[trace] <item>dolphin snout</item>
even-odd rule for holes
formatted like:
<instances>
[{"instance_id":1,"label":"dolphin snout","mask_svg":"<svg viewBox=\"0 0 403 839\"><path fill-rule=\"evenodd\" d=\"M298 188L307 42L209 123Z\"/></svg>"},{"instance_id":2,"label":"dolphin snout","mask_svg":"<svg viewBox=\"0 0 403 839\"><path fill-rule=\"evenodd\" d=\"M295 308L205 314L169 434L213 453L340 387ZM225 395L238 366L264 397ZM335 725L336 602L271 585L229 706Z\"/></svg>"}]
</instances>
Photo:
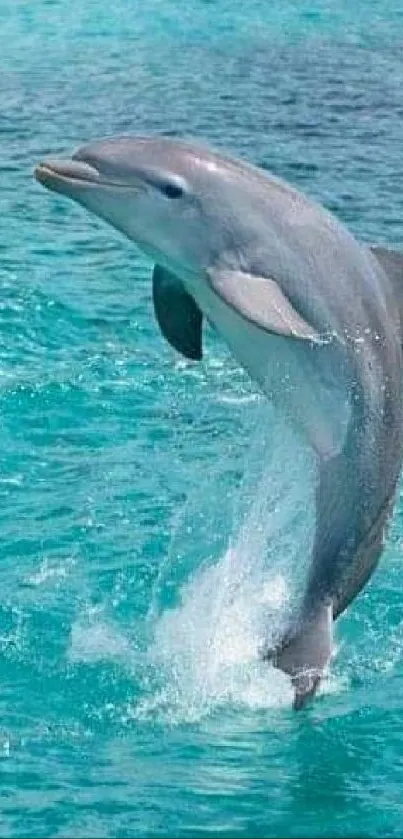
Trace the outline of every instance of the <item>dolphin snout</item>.
<instances>
[{"instance_id":1,"label":"dolphin snout","mask_svg":"<svg viewBox=\"0 0 403 839\"><path fill-rule=\"evenodd\" d=\"M47 188L62 192L70 192L71 185L93 184L99 182L99 173L94 167L84 162L71 160L46 160L40 163L35 167L34 174L37 180Z\"/></svg>"}]
</instances>

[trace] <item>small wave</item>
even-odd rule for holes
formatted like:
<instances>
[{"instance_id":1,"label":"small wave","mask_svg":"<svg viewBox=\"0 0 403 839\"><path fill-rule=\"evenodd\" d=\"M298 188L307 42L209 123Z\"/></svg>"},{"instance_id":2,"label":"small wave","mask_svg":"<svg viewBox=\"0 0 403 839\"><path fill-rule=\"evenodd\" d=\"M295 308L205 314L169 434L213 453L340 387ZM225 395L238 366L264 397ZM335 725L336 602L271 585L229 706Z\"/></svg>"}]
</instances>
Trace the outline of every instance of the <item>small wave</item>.
<instances>
[{"instance_id":1,"label":"small wave","mask_svg":"<svg viewBox=\"0 0 403 839\"><path fill-rule=\"evenodd\" d=\"M76 561L72 556L70 559L61 561L60 562L52 561L46 558L42 561L38 570L28 575L24 578L24 585L35 587L54 580L63 580L69 575L76 562Z\"/></svg>"}]
</instances>

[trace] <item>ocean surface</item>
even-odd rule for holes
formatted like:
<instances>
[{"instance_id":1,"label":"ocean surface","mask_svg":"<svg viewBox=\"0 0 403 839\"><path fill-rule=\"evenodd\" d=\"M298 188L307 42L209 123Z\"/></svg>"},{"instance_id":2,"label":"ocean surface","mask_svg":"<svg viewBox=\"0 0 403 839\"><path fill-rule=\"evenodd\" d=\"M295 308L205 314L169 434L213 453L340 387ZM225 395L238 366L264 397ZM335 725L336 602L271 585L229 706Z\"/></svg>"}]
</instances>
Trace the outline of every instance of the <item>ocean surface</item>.
<instances>
[{"instance_id":1,"label":"ocean surface","mask_svg":"<svg viewBox=\"0 0 403 839\"><path fill-rule=\"evenodd\" d=\"M170 0L0 0L0 529L1 551L0 639L0 837L400 837L403 831L403 660L402 573L403 507L398 505L379 571L337 626L337 651L318 697L303 713L292 712L289 680L258 660L259 643L279 624L290 596L298 589L312 534L312 500L308 487L309 462L293 450L292 441L215 333L207 329L205 359L199 366L184 361L163 341L153 316L149 262L131 243L72 203L45 192L32 178L33 165L41 158L66 153L87 140L110 134L155 132L203 139L271 170L329 206L362 240L403 244L403 12L401 0L187 0L181 3Z\"/></svg>"}]
</instances>

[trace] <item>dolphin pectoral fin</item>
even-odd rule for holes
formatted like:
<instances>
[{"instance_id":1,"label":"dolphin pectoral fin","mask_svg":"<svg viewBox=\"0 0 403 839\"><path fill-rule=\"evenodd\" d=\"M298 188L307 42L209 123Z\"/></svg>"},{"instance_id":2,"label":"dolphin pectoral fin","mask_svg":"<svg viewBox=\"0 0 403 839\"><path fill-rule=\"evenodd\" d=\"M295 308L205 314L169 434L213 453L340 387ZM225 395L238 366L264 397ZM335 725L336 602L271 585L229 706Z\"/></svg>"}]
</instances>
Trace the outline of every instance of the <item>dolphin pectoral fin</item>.
<instances>
[{"instance_id":1,"label":"dolphin pectoral fin","mask_svg":"<svg viewBox=\"0 0 403 839\"><path fill-rule=\"evenodd\" d=\"M209 280L214 291L232 308L245 318L263 330L276 334L321 343L321 338L317 331L296 311L275 280L239 271L213 271L208 272Z\"/></svg>"},{"instance_id":2,"label":"dolphin pectoral fin","mask_svg":"<svg viewBox=\"0 0 403 839\"><path fill-rule=\"evenodd\" d=\"M273 665L290 676L295 691L293 707L297 710L301 709L309 698L315 693L331 655L333 643L333 618L332 605L330 601L326 603L321 603L311 617L306 619L296 632L286 639L282 646L264 655L265 660L272 661Z\"/></svg>"},{"instance_id":3,"label":"dolphin pectoral fin","mask_svg":"<svg viewBox=\"0 0 403 839\"><path fill-rule=\"evenodd\" d=\"M180 279L170 271L156 264L153 273L153 299L155 314L162 333L168 342L178 351L187 358L199 361L202 357L202 313L191 295L189 295Z\"/></svg>"}]
</instances>

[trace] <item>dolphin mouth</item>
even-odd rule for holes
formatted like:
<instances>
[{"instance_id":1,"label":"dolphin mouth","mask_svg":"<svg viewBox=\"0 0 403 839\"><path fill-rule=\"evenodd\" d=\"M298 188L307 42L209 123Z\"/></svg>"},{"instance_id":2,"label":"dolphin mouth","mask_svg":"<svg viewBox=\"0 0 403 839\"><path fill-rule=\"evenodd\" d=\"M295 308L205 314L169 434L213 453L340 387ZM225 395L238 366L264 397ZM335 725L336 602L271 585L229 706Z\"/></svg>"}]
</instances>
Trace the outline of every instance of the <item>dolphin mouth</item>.
<instances>
[{"instance_id":1,"label":"dolphin mouth","mask_svg":"<svg viewBox=\"0 0 403 839\"><path fill-rule=\"evenodd\" d=\"M104 178L96 168L85 162L71 159L69 160L46 160L37 164L34 170L34 176L39 183L51 190L70 194L71 189L83 187L88 188L99 187L116 188L133 192L138 192L140 189L140 185L130 184Z\"/></svg>"},{"instance_id":2,"label":"dolphin mouth","mask_svg":"<svg viewBox=\"0 0 403 839\"><path fill-rule=\"evenodd\" d=\"M70 160L48 160L39 163L35 168L34 173L37 180L42 184L46 186L52 186L54 183L62 181L66 182L90 184L99 183L100 179L98 171L93 167L86 163Z\"/></svg>"}]
</instances>

